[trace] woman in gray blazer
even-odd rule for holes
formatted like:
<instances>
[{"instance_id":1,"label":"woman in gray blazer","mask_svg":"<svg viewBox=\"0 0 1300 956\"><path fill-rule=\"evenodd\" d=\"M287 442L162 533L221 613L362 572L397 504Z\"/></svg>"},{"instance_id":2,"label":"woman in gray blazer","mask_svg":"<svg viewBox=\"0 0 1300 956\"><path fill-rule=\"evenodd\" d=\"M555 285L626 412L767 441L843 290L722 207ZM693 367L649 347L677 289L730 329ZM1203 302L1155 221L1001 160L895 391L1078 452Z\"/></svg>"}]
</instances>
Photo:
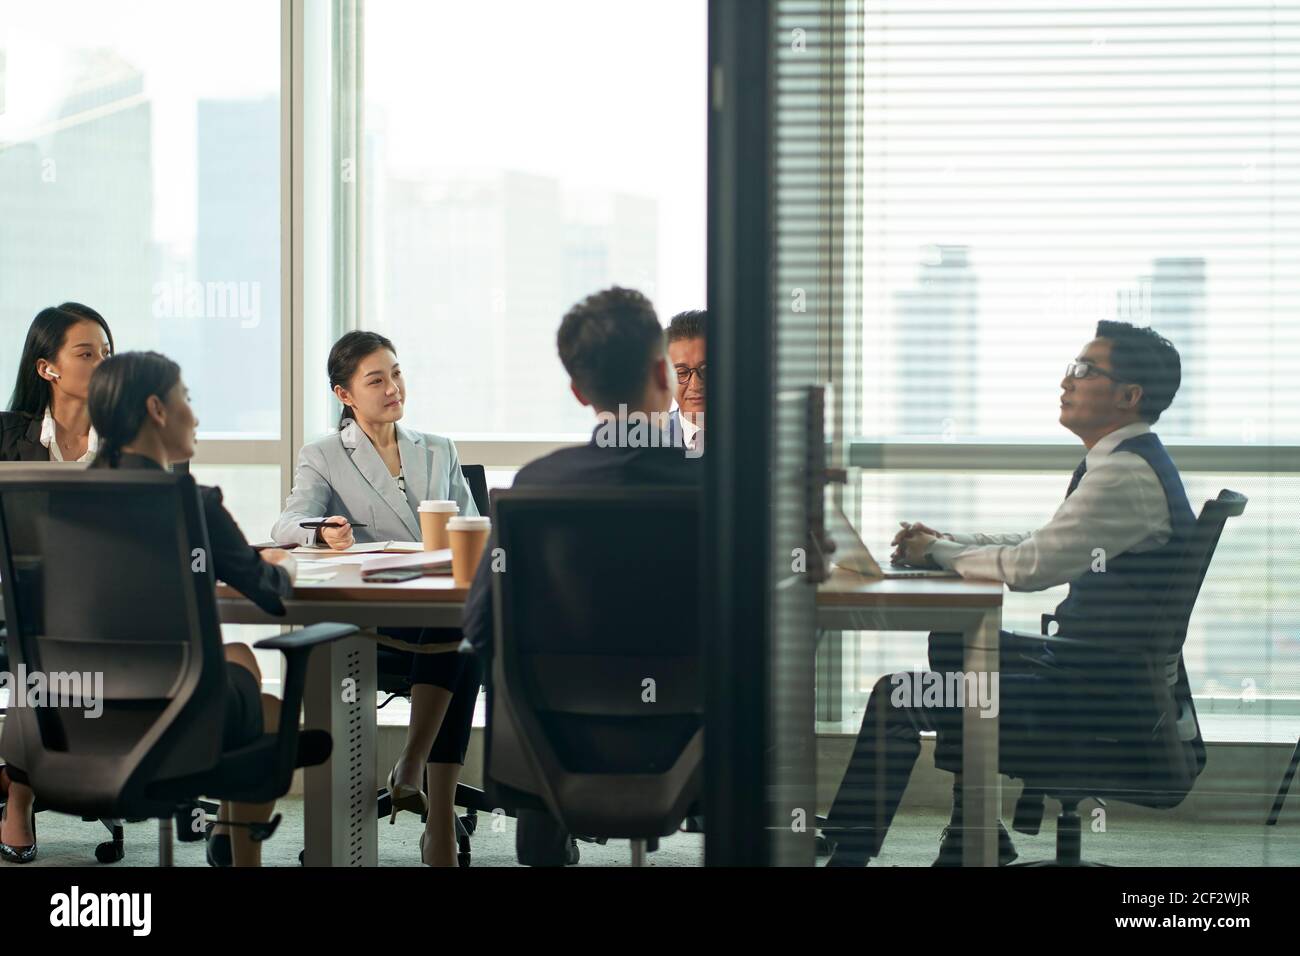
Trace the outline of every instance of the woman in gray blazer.
<instances>
[{"instance_id":1,"label":"woman in gray blazer","mask_svg":"<svg viewBox=\"0 0 1300 956\"><path fill-rule=\"evenodd\" d=\"M338 432L302 447L291 493L271 535L281 545L325 544L342 551L357 541L421 540L417 506L425 499L455 499L463 516L478 513L451 439L410 430L399 424L404 412L405 388L393 343L378 333L356 331L345 334L332 348L328 360L329 382L344 408ZM468 744L480 680L477 662L459 654L413 654L411 712L405 747L387 782L393 798L393 815L403 809L429 813L420 846L424 863L457 866L453 800ZM402 629L398 636L412 642L435 643L459 640L458 629ZM332 526L317 531L300 528L306 521L328 521ZM426 776L428 801L420 787L422 766Z\"/></svg>"}]
</instances>

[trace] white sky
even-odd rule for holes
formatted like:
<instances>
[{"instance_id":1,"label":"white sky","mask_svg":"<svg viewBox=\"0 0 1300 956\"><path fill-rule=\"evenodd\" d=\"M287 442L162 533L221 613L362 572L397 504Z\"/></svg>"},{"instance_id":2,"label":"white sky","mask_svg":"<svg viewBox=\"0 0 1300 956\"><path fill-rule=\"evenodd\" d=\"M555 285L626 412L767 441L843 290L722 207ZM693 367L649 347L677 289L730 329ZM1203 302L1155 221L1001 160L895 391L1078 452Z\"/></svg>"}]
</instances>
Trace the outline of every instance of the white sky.
<instances>
[{"instance_id":1,"label":"white sky","mask_svg":"<svg viewBox=\"0 0 1300 956\"><path fill-rule=\"evenodd\" d=\"M703 0L657 0L652 4L618 0L566 0L562 3L510 0L468 4L454 0L367 0L365 73L369 123L383 122L389 166L399 171L464 169L513 170L556 177L568 186L626 192L656 199L660 215L656 308L663 315L703 306L705 287L707 132L707 3Z\"/></svg>"}]
</instances>

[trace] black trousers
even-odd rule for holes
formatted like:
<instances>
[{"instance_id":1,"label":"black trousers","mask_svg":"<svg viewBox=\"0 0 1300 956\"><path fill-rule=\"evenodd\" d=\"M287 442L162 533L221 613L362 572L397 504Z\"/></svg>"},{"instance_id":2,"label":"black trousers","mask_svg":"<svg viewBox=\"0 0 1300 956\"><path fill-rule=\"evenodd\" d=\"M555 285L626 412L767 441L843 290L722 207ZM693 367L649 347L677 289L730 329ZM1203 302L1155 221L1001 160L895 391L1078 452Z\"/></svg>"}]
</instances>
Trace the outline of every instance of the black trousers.
<instances>
[{"instance_id":1,"label":"black trousers","mask_svg":"<svg viewBox=\"0 0 1300 956\"><path fill-rule=\"evenodd\" d=\"M440 687L452 692L451 702L427 758L427 763L453 763L464 764L471 735L473 716L481 682L480 671L477 656L452 652L439 654L410 654L411 666L408 680L411 685L424 684ZM462 634L458 628L383 628L379 632L411 643L427 644L460 641Z\"/></svg>"},{"instance_id":2,"label":"black trousers","mask_svg":"<svg viewBox=\"0 0 1300 956\"><path fill-rule=\"evenodd\" d=\"M925 684L923 672L882 676L873 689L849 764L824 828L846 852L877 856L894 817L921 748L920 732L937 731L936 766L957 772L961 766L963 710L950 701L918 703L910 689ZM997 693L1000 767L1007 773L1045 764L1053 734L1063 716L1065 696L1052 678L1051 660L1042 643L1028 636L1002 631ZM960 634L936 633L930 635L930 674L960 674L963 657Z\"/></svg>"}]
</instances>

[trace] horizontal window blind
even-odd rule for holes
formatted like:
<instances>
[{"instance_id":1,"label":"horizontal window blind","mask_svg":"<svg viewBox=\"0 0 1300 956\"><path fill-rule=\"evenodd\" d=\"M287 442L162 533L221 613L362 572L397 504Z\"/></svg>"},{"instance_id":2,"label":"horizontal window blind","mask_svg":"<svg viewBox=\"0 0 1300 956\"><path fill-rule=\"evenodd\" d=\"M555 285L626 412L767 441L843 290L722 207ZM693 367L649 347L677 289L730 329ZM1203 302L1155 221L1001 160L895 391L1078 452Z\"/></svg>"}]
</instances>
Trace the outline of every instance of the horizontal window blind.
<instances>
[{"instance_id":1,"label":"horizontal window blind","mask_svg":"<svg viewBox=\"0 0 1300 956\"><path fill-rule=\"evenodd\" d=\"M990 437L1068 438L1056 422L1058 388L1065 365L1091 336L1097 320L1117 318L1156 328L1181 350L1183 387L1158 428L1167 440L1254 444L1300 442L1300 4L1167 3L883 1L866 5L864 102L864 296L865 300L864 431L869 435L962 441Z\"/></svg>"},{"instance_id":2,"label":"horizontal window blind","mask_svg":"<svg viewBox=\"0 0 1300 956\"><path fill-rule=\"evenodd\" d=\"M866 4L864 37L862 438L875 441L952 443L952 473L940 476L864 473L863 530L874 547L898 519L931 521L946 530L1027 530L1047 522L1065 486L1048 480L1031 495L1007 475L970 476L970 469L998 470L979 449L997 442L1078 442L1058 424L1058 396L1066 362L1078 355L1101 318L1152 326L1175 343L1182 356L1183 387L1154 429L1170 444L1269 449L1293 459L1300 440L1300 3L1093 2L885 0ZM1300 586L1293 547L1298 517L1288 465L1276 475L1184 474L1194 511L1224 486L1251 495L1246 515L1228 524L1193 617L1185 652L1194 691L1198 696L1295 702L1300 696ZM1061 595L1049 592L1012 598L1007 625L1030 630Z\"/></svg>"}]
</instances>

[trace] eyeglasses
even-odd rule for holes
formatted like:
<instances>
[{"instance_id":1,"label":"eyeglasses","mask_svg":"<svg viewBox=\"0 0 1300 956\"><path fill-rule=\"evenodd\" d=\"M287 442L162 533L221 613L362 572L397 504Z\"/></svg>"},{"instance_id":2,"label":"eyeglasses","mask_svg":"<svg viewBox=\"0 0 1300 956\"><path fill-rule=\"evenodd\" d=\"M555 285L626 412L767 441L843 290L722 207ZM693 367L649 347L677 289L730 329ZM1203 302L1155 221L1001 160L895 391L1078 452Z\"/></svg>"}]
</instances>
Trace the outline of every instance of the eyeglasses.
<instances>
[{"instance_id":1,"label":"eyeglasses","mask_svg":"<svg viewBox=\"0 0 1300 956\"><path fill-rule=\"evenodd\" d=\"M1087 361L1076 361L1068 364L1066 377L1080 379L1085 379L1095 374L1103 376L1117 382L1121 381L1115 375Z\"/></svg>"},{"instance_id":2,"label":"eyeglasses","mask_svg":"<svg viewBox=\"0 0 1300 956\"><path fill-rule=\"evenodd\" d=\"M707 363L694 368L686 366L676 366L676 373L678 384L687 384L690 380L693 373L698 375L701 385L706 381L706 375Z\"/></svg>"}]
</instances>

